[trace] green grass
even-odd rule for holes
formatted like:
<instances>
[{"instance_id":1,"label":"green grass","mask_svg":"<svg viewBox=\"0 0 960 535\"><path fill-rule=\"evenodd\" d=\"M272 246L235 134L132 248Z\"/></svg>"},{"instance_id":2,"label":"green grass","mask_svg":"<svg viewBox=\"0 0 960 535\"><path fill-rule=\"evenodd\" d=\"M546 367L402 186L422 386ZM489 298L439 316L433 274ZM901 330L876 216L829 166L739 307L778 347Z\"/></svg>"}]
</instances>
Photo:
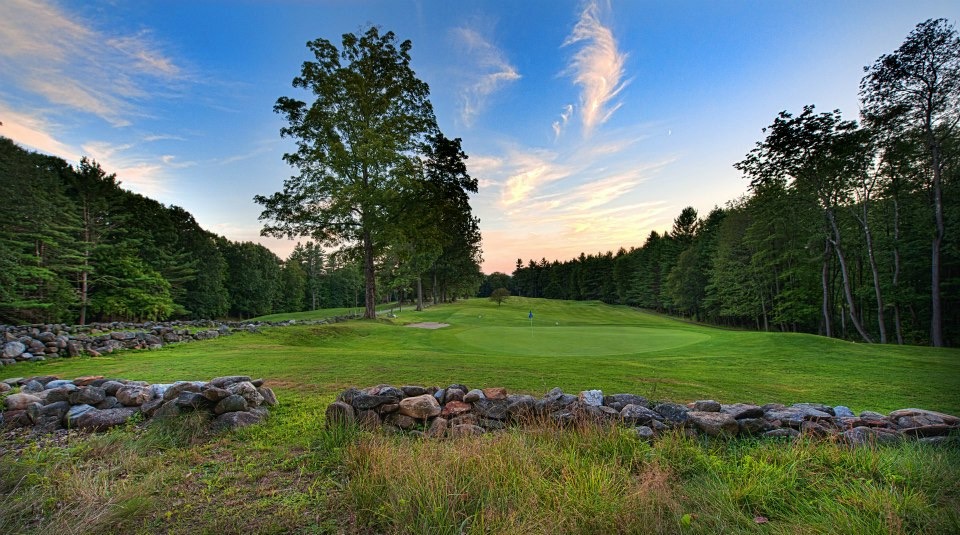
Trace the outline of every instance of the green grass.
<instances>
[{"instance_id":1,"label":"green grass","mask_svg":"<svg viewBox=\"0 0 960 535\"><path fill-rule=\"evenodd\" d=\"M253 318L246 321L279 322L293 320L321 320L341 316L358 315L363 313L363 306L358 307L351 307L331 308L308 311L289 313L280 313L261 316ZM380 304L375 307L378 313L390 310L397 307L397 303L392 303Z\"/></svg>"},{"instance_id":2,"label":"green grass","mask_svg":"<svg viewBox=\"0 0 960 535\"><path fill-rule=\"evenodd\" d=\"M654 532L847 533L960 532L960 451L912 445L851 450L836 444L801 441L795 445L739 440L704 443L677 436L646 445L620 430L540 431L436 442L324 429L323 409L342 388L382 383L493 386L539 395L557 385L572 393L588 387L678 401L710 398L725 402L821 402L884 412L914 406L960 414L960 350L856 344L806 335L728 331L679 322L661 316L608 305L511 298L501 306L480 298L415 312L404 310L396 319L268 329L150 351L116 353L102 357L52 360L0 368L0 378L51 374L68 378L92 374L160 382L240 373L267 378L281 402L266 423L222 436L204 435L200 421L118 430L90 438L73 438L66 448L32 448L0 457L0 532L102 532L507 533ZM430 331L405 326L422 320L449 323L449 327ZM754 516L765 516L770 523L755 524Z\"/></svg>"}]
</instances>

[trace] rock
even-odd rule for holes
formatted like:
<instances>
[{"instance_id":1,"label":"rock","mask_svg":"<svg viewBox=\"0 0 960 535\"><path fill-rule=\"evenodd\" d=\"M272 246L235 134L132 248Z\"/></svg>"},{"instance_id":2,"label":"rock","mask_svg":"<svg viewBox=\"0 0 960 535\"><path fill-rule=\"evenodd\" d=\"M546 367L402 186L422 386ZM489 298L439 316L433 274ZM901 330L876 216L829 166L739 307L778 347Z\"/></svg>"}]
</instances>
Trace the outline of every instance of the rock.
<instances>
[{"instance_id":1,"label":"rock","mask_svg":"<svg viewBox=\"0 0 960 535\"><path fill-rule=\"evenodd\" d=\"M108 380L99 386L104 389L105 393L109 396L115 396L118 390L126 385L120 381L112 380Z\"/></svg>"},{"instance_id":2,"label":"rock","mask_svg":"<svg viewBox=\"0 0 960 535\"><path fill-rule=\"evenodd\" d=\"M458 416L449 419L448 421L450 427L466 424L472 425L476 425L479 423L476 415L472 413L465 413Z\"/></svg>"},{"instance_id":3,"label":"rock","mask_svg":"<svg viewBox=\"0 0 960 535\"><path fill-rule=\"evenodd\" d=\"M182 392L190 392L197 393L201 392L203 386L200 382L186 381L179 381L163 389L162 397L164 401L169 401L177 399Z\"/></svg>"},{"instance_id":4,"label":"rock","mask_svg":"<svg viewBox=\"0 0 960 535\"><path fill-rule=\"evenodd\" d=\"M325 415L327 427L336 426L351 426L355 424L356 418L354 410L352 406L342 401L336 401L327 407Z\"/></svg>"},{"instance_id":5,"label":"rock","mask_svg":"<svg viewBox=\"0 0 960 535\"><path fill-rule=\"evenodd\" d=\"M260 422L263 418L263 414L247 411L229 412L216 417L211 427L214 432L221 432L251 425Z\"/></svg>"},{"instance_id":6,"label":"rock","mask_svg":"<svg viewBox=\"0 0 960 535\"><path fill-rule=\"evenodd\" d=\"M102 402L95 404L95 408L102 410L109 409L118 408L122 408L123 406L116 397L112 396L106 396Z\"/></svg>"},{"instance_id":7,"label":"rock","mask_svg":"<svg viewBox=\"0 0 960 535\"><path fill-rule=\"evenodd\" d=\"M162 406L164 402L162 397L154 397L154 398L145 402L140 406L140 410L144 415L145 417L149 418L153 417L157 409L158 409Z\"/></svg>"},{"instance_id":8,"label":"rock","mask_svg":"<svg viewBox=\"0 0 960 535\"><path fill-rule=\"evenodd\" d=\"M444 403L457 402L462 402L465 395L467 391L456 388L448 387L445 391Z\"/></svg>"},{"instance_id":9,"label":"rock","mask_svg":"<svg viewBox=\"0 0 960 535\"><path fill-rule=\"evenodd\" d=\"M654 430L647 426L639 426L632 429L638 439L648 441L652 441L655 435Z\"/></svg>"},{"instance_id":10,"label":"rock","mask_svg":"<svg viewBox=\"0 0 960 535\"><path fill-rule=\"evenodd\" d=\"M68 385L71 386L75 386L72 381L63 379L55 379L45 384L44 387L46 389L53 389L63 387Z\"/></svg>"},{"instance_id":11,"label":"rock","mask_svg":"<svg viewBox=\"0 0 960 535\"><path fill-rule=\"evenodd\" d=\"M630 425L649 425L651 421L663 421L663 416L656 412L641 405L628 404L619 413L620 418L626 423Z\"/></svg>"},{"instance_id":12,"label":"rock","mask_svg":"<svg viewBox=\"0 0 960 535\"><path fill-rule=\"evenodd\" d=\"M465 413L471 410L472 405L461 401L451 401L444 405L441 414L444 417L448 418Z\"/></svg>"},{"instance_id":13,"label":"rock","mask_svg":"<svg viewBox=\"0 0 960 535\"><path fill-rule=\"evenodd\" d=\"M900 435L894 431L880 428L861 426L843 432L843 438L850 444L855 446L873 444L891 444L900 441Z\"/></svg>"},{"instance_id":14,"label":"rock","mask_svg":"<svg viewBox=\"0 0 960 535\"><path fill-rule=\"evenodd\" d=\"M451 427L450 432L451 436L456 437L476 436L484 434L485 432L483 428L476 425L466 424L462 424Z\"/></svg>"},{"instance_id":15,"label":"rock","mask_svg":"<svg viewBox=\"0 0 960 535\"><path fill-rule=\"evenodd\" d=\"M793 408L805 409L809 409L826 413L832 417L834 415L834 411L833 407L828 405L817 403L797 403L791 406Z\"/></svg>"},{"instance_id":16,"label":"rock","mask_svg":"<svg viewBox=\"0 0 960 535\"><path fill-rule=\"evenodd\" d=\"M494 387L488 388L481 389L486 399L493 400L503 400L507 398L507 392L506 388L500 387Z\"/></svg>"},{"instance_id":17,"label":"rock","mask_svg":"<svg viewBox=\"0 0 960 535\"><path fill-rule=\"evenodd\" d=\"M909 436L917 438L928 437L947 436L958 427L944 424L935 424L931 425L900 429L900 433L905 436Z\"/></svg>"},{"instance_id":18,"label":"rock","mask_svg":"<svg viewBox=\"0 0 960 535\"><path fill-rule=\"evenodd\" d=\"M399 410L399 403L391 403L387 404L381 405L376 409L380 414L387 414L395 412Z\"/></svg>"},{"instance_id":19,"label":"rock","mask_svg":"<svg viewBox=\"0 0 960 535\"><path fill-rule=\"evenodd\" d=\"M698 412L721 412L721 404L713 400L699 400L694 402L692 410Z\"/></svg>"},{"instance_id":20,"label":"rock","mask_svg":"<svg viewBox=\"0 0 960 535\"><path fill-rule=\"evenodd\" d=\"M691 411L686 415L694 425L704 433L710 436L736 436L739 431L739 426L736 420L728 414L719 412L719 403L716 412Z\"/></svg>"},{"instance_id":21,"label":"rock","mask_svg":"<svg viewBox=\"0 0 960 535\"><path fill-rule=\"evenodd\" d=\"M263 404L272 407L277 405L278 401L275 394L271 388L264 386L258 386L257 391L263 399Z\"/></svg>"},{"instance_id":22,"label":"rock","mask_svg":"<svg viewBox=\"0 0 960 535\"><path fill-rule=\"evenodd\" d=\"M167 418L179 416L182 412L176 401L177 400L163 401L161 397L160 401L163 403L154 411L153 416L155 418Z\"/></svg>"},{"instance_id":23,"label":"rock","mask_svg":"<svg viewBox=\"0 0 960 535\"><path fill-rule=\"evenodd\" d=\"M509 403L505 399L493 399L488 397L485 399L479 400L473 404L473 411L479 416L486 418L501 420L506 419Z\"/></svg>"},{"instance_id":24,"label":"rock","mask_svg":"<svg viewBox=\"0 0 960 535\"><path fill-rule=\"evenodd\" d=\"M833 418L830 414L819 410L803 406L794 406L776 410L772 410L765 413L764 418L771 421L779 421L784 425L797 429L799 429L804 421L813 421Z\"/></svg>"},{"instance_id":25,"label":"rock","mask_svg":"<svg viewBox=\"0 0 960 535\"><path fill-rule=\"evenodd\" d=\"M31 426L33 422L28 414L27 410L11 410L0 413L0 427L5 428L14 428L27 427Z\"/></svg>"},{"instance_id":26,"label":"rock","mask_svg":"<svg viewBox=\"0 0 960 535\"><path fill-rule=\"evenodd\" d=\"M4 401L7 410L25 410L27 406L33 403L41 403L41 399L37 396L26 393L18 393L7 396Z\"/></svg>"},{"instance_id":27,"label":"rock","mask_svg":"<svg viewBox=\"0 0 960 535\"><path fill-rule=\"evenodd\" d=\"M154 392L152 388L132 385L126 385L116 390L115 397L122 405L135 407L140 405L154 398Z\"/></svg>"},{"instance_id":28,"label":"rock","mask_svg":"<svg viewBox=\"0 0 960 535\"><path fill-rule=\"evenodd\" d=\"M404 395L409 397L413 397L423 395L428 393L426 388L416 385L405 385L400 388Z\"/></svg>"},{"instance_id":29,"label":"rock","mask_svg":"<svg viewBox=\"0 0 960 535\"><path fill-rule=\"evenodd\" d=\"M206 398L211 401L215 403L220 401L233 394L228 391L221 388L210 386L209 383L206 387L201 390L201 394Z\"/></svg>"},{"instance_id":30,"label":"rock","mask_svg":"<svg viewBox=\"0 0 960 535\"><path fill-rule=\"evenodd\" d=\"M95 431L102 431L126 423L132 415L136 413L137 409L127 407L103 410L93 409L85 412L76 418L76 428Z\"/></svg>"},{"instance_id":31,"label":"rock","mask_svg":"<svg viewBox=\"0 0 960 535\"><path fill-rule=\"evenodd\" d=\"M682 405L675 403L671 403L667 402L658 404L652 409L661 415L664 421L677 425L681 425L685 424L688 418L688 409Z\"/></svg>"},{"instance_id":32,"label":"rock","mask_svg":"<svg viewBox=\"0 0 960 535\"><path fill-rule=\"evenodd\" d=\"M359 393L354 396L350 404L358 410L366 410L373 409L381 405L389 403L397 403L398 401L397 397L387 396L371 395L369 394Z\"/></svg>"},{"instance_id":33,"label":"rock","mask_svg":"<svg viewBox=\"0 0 960 535\"><path fill-rule=\"evenodd\" d=\"M356 418L357 423L361 428L372 431L376 430L382 423L380 415L374 410L364 410L358 412Z\"/></svg>"},{"instance_id":34,"label":"rock","mask_svg":"<svg viewBox=\"0 0 960 535\"><path fill-rule=\"evenodd\" d=\"M236 394L243 397L251 407L256 407L262 404L264 399L262 395L258 392L256 387L250 381L242 381L231 384L226 387L226 390L232 394Z\"/></svg>"},{"instance_id":35,"label":"rock","mask_svg":"<svg viewBox=\"0 0 960 535\"><path fill-rule=\"evenodd\" d=\"M904 429L937 425L941 425L960 426L960 418L946 414L927 410L911 408L892 411L887 418L890 421L899 429Z\"/></svg>"},{"instance_id":36,"label":"rock","mask_svg":"<svg viewBox=\"0 0 960 535\"><path fill-rule=\"evenodd\" d=\"M36 380L31 380L24 384L21 388L21 393L26 393L35 394L40 392L45 389L43 384Z\"/></svg>"},{"instance_id":37,"label":"rock","mask_svg":"<svg viewBox=\"0 0 960 535\"><path fill-rule=\"evenodd\" d=\"M446 434L448 422L445 418L437 417L431 422L430 426L425 433L425 436L429 438L442 438Z\"/></svg>"},{"instance_id":38,"label":"rock","mask_svg":"<svg viewBox=\"0 0 960 535\"><path fill-rule=\"evenodd\" d=\"M49 403L61 401L69 401L71 392L77 390L77 387L72 384L48 390L45 391L45 401Z\"/></svg>"},{"instance_id":39,"label":"rock","mask_svg":"<svg viewBox=\"0 0 960 535\"><path fill-rule=\"evenodd\" d=\"M417 423L417 420L409 416L397 412L390 415L385 419L385 422L396 426L404 430L409 430L415 427Z\"/></svg>"},{"instance_id":40,"label":"rock","mask_svg":"<svg viewBox=\"0 0 960 535\"><path fill-rule=\"evenodd\" d=\"M209 383L212 386L219 388L225 388L230 385L235 383L242 382L248 382L252 379L248 376L224 376L212 379Z\"/></svg>"},{"instance_id":41,"label":"rock","mask_svg":"<svg viewBox=\"0 0 960 535\"><path fill-rule=\"evenodd\" d=\"M759 435L775 429L774 425L768 421L762 418L742 418L744 419L734 420L738 423L739 429L739 434L744 435Z\"/></svg>"},{"instance_id":42,"label":"rock","mask_svg":"<svg viewBox=\"0 0 960 535\"><path fill-rule=\"evenodd\" d=\"M408 397L400 401L398 413L419 420L425 420L432 417L437 416L441 413L442 409L436 399L427 393L420 396Z\"/></svg>"},{"instance_id":43,"label":"rock","mask_svg":"<svg viewBox=\"0 0 960 535\"><path fill-rule=\"evenodd\" d=\"M27 349L25 345L18 341L11 341L4 344L2 350L2 358L9 359L14 359L22 355Z\"/></svg>"},{"instance_id":44,"label":"rock","mask_svg":"<svg viewBox=\"0 0 960 535\"><path fill-rule=\"evenodd\" d=\"M620 393L622 394L616 394L604 396L604 405L608 406L618 411L620 411L627 405L631 404L649 408L649 402L645 397L632 394Z\"/></svg>"},{"instance_id":45,"label":"rock","mask_svg":"<svg viewBox=\"0 0 960 535\"><path fill-rule=\"evenodd\" d=\"M845 406L835 406L833 409L835 417L842 418L851 418L856 417L852 410Z\"/></svg>"},{"instance_id":46,"label":"rock","mask_svg":"<svg viewBox=\"0 0 960 535\"><path fill-rule=\"evenodd\" d=\"M236 394L233 394L219 401L214 408L214 413L218 415L230 412L243 411L247 410L248 406L247 400L241 396Z\"/></svg>"},{"instance_id":47,"label":"rock","mask_svg":"<svg viewBox=\"0 0 960 535\"><path fill-rule=\"evenodd\" d=\"M104 376L82 376L74 379L73 383L78 387L87 386L98 380L104 379Z\"/></svg>"},{"instance_id":48,"label":"rock","mask_svg":"<svg viewBox=\"0 0 960 535\"><path fill-rule=\"evenodd\" d=\"M181 411L187 410L185 411L204 409L208 409L213 405L212 402L197 392L182 391L175 400L171 400L166 402L167 403L173 402Z\"/></svg>"},{"instance_id":49,"label":"rock","mask_svg":"<svg viewBox=\"0 0 960 535\"><path fill-rule=\"evenodd\" d=\"M764 415L764 409L758 406L750 404L737 403L728 405L725 404L721 405L720 411L730 415L736 420L747 419L762 418Z\"/></svg>"},{"instance_id":50,"label":"rock","mask_svg":"<svg viewBox=\"0 0 960 535\"><path fill-rule=\"evenodd\" d=\"M486 397L481 389L473 389L466 394L463 399L464 402L471 403L475 402L481 399L485 399Z\"/></svg>"},{"instance_id":51,"label":"rock","mask_svg":"<svg viewBox=\"0 0 960 535\"><path fill-rule=\"evenodd\" d=\"M588 406L598 407L603 405L604 396L601 390L586 390L580 392L578 395L578 400L585 405Z\"/></svg>"},{"instance_id":52,"label":"rock","mask_svg":"<svg viewBox=\"0 0 960 535\"><path fill-rule=\"evenodd\" d=\"M90 411L97 410L92 405L72 405L63 418L63 426L69 429L75 428L77 423L78 418Z\"/></svg>"},{"instance_id":53,"label":"rock","mask_svg":"<svg viewBox=\"0 0 960 535\"><path fill-rule=\"evenodd\" d=\"M0 382L0 394L10 391L12 387L6 383L4 383Z\"/></svg>"},{"instance_id":54,"label":"rock","mask_svg":"<svg viewBox=\"0 0 960 535\"><path fill-rule=\"evenodd\" d=\"M509 395L507 399L507 413L510 418L514 420L531 417L536 409L537 401L533 396L527 395L518 395Z\"/></svg>"}]
</instances>

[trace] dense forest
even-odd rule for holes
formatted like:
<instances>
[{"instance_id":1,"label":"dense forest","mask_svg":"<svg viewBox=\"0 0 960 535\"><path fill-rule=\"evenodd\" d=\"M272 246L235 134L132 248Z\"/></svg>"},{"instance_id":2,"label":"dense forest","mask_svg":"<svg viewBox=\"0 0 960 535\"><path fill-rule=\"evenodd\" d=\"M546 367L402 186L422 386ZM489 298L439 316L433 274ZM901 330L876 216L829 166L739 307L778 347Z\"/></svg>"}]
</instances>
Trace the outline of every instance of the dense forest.
<instances>
[{"instance_id":1,"label":"dense forest","mask_svg":"<svg viewBox=\"0 0 960 535\"><path fill-rule=\"evenodd\" d=\"M956 345L960 339L960 203L956 203L960 187L960 45L955 28L942 19L920 23L899 49L866 68L860 89L861 122L844 119L839 111L821 112L808 105L797 114L782 111L764 131L766 137L735 166L749 182L749 194L703 216L688 206L665 233L651 232L641 246L562 261L518 261L512 277L499 273L488 276L480 292L483 296L502 286L520 295L561 299L598 300L653 309L719 325L811 333L869 342Z\"/></svg>"},{"instance_id":2,"label":"dense forest","mask_svg":"<svg viewBox=\"0 0 960 535\"><path fill-rule=\"evenodd\" d=\"M84 159L75 167L57 157L27 151L5 138L0 137L0 184L7 200L4 217L0 223L0 323L68 322L83 323L98 320L159 320L173 318L247 318L272 312L355 305L360 281L358 266L340 261L309 243L284 261L260 244L234 242L201 229L190 213L176 206L167 207L158 202L123 189L116 176L105 171L95 162Z\"/></svg>"}]
</instances>

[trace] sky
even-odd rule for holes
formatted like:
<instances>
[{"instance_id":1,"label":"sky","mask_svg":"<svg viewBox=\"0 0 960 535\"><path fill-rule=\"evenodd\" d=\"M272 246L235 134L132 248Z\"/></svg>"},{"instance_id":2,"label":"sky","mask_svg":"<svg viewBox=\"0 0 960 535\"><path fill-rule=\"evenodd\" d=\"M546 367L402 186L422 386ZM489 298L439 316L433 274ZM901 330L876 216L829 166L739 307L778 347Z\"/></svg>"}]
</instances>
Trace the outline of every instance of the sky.
<instances>
[{"instance_id":1,"label":"sky","mask_svg":"<svg viewBox=\"0 0 960 535\"><path fill-rule=\"evenodd\" d=\"M412 42L412 68L428 84L439 126L446 136L462 138L469 171L481 186L471 202L483 235L483 271L512 272L518 258L557 260L641 246L651 231L665 232L683 208L692 205L702 215L747 193L747 183L732 166L750 151L780 110L799 112L806 103L825 111L839 108L850 120L858 117L858 88L864 67L897 48L920 21L941 17L960 23L960 3L953 0L656 1L312 0L171 0L115 1L0 0L0 134L31 150L58 155L75 164L83 155L95 159L127 189L190 211L204 228L237 241L258 241L285 259L297 241L259 237L261 207L251 199L278 191L294 171L281 160L294 146L278 134L285 123L272 109L279 96L308 98L290 86L303 61L311 60L305 42L321 37L339 46L343 33L358 33L374 25Z\"/></svg>"}]
</instances>

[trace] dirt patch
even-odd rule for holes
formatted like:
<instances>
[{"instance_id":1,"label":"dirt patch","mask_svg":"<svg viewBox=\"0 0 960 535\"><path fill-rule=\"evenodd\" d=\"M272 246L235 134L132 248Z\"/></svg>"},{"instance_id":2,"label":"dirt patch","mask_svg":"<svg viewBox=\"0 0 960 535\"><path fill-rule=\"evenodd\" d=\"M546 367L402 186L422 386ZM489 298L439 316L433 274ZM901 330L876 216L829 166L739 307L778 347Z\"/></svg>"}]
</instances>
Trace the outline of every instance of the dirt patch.
<instances>
[{"instance_id":1,"label":"dirt patch","mask_svg":"<svg viewBox=\"0 0 960 535\"><path fill-rule=\"evenodd\" d=\"M406 326L409 327L420 328L427 329L437 329L450 326L449 324L436 322L422 322L420 323L410 324Z\"/></svg>"}]
</instances>

